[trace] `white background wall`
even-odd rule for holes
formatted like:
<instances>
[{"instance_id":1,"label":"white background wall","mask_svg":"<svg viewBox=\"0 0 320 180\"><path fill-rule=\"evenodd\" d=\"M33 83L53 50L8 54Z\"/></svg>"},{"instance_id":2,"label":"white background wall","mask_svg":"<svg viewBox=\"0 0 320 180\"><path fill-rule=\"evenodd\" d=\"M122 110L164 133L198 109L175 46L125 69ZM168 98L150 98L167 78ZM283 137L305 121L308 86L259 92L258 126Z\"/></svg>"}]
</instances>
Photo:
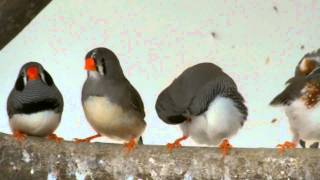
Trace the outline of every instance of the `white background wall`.
<instances>
[{"instance_id":1,"label":"white background wall","mask_svg":"<svg viewBox=\"0 0 320 180\"><path fill-rule=\"evenodd\" d=\"M169 1L77 0L55 0L50 4L12 41L0 52L0 80L1 84L0 99L0 132L10 133L6 111L6 99L15 81L19 69L27 61L38 61L49 71L64 96L65 106L62 122L55 133L67 139L92 135L94 132L86 121L82 110L80 98L81 88L86 77L86 73L83 68L85 55L89 50L98 46L104 46L113 50L119 58L123 69L127 77L138 90L144 101L148 126L144 134L145 144L164 144L175 139L181 135L180 129L176 126L168 126L157 117L154 106L158 93L186 68L197 63L206 61L214 63L220 66L230 75L234 78L247 101L249 109L249 118L243 129L231 141L235 146L246 147L273 147L282 141L291 139L286 117L279 109L269 107L268 104L273 97L284 88L284 82L293 74L295 65L305 53L319 48L320 30L320 1L293 1L289 0L277 1L258 1L254 0L238 1L224 1L220 0L212 1ZM193 145L193 141L186 141L184 145ZM216 39L211 36L211 32L216 32ZM277 122L271 123L272 118L278 118ZM273 10L275 5L279 11ZM303 45L305 49L299 49Z\"/></svg>"}]
</instances>

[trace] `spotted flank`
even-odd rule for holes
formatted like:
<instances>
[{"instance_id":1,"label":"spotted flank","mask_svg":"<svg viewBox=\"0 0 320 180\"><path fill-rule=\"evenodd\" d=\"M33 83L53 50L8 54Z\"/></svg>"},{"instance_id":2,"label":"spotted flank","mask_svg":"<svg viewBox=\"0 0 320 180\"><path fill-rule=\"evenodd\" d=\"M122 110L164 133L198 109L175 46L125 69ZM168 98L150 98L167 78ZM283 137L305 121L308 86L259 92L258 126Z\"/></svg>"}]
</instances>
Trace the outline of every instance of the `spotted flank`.
<instances>
[{"instance_id":1,"label":"spotted flank","mask_svg":"<svg viewBox=\"0 0 320 180\"><path fill-rule=\"evenodd\" d=\"M303 90L303 96L301 98L305 103L305 104L309 109L313 107L319 102L320 98L320 83L310 82L309 84L308 82Z\"/></svg>"}]
</instances>

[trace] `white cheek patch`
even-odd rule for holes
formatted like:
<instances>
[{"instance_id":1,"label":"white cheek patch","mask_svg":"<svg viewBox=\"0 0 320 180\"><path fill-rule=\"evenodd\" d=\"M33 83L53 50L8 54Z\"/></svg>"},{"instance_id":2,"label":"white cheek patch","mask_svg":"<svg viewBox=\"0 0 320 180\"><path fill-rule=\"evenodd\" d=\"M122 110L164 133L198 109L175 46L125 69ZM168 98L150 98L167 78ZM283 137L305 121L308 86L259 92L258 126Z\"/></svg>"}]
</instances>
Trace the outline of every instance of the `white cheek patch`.
<instances>
[{"instance_id":1,"label":"white cheek patch","mask_svg":"<svg viewBox=\"0 0 320 180\"><path fill-rule=\"evenodd\" d=\"M27 77L25 75L23 78L24 86L26 86L27 82Z\"/></svg>"},{"instance_id":2,"label":"white cheek patch","mask_svg":"<svg viewBox=\"0 0 320 180\"><path fill-rule=\"evenodd\" d=\"M98 72L101 73L99 74L103 76L104 74L103 69L104 71L103 66L99 65L98 68Z\"/></svg>"},{"instance_id":3,"label":"white cheek patch","mask_svg":"<svg viewBox=\"0 0 320 180\"><path fill-rule=\"evenodd\" d=\"M43 82L47 83L45 79L45 77L43 73L40 73L40 76Z\"/></svg>"}]
</instances>

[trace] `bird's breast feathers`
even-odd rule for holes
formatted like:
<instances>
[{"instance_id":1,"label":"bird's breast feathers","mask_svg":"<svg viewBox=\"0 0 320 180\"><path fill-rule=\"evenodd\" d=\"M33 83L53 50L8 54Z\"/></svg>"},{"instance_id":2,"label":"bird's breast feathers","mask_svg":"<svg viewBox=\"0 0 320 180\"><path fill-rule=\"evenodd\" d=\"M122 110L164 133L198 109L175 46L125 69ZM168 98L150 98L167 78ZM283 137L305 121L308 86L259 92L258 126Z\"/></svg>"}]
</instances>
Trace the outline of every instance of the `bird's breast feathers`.
<instances>
[{"instance_id":1,"label":"bird's breast feathers","mask_svg":"<svg viewBox=\"0 0 320 180\"><path fill-rule=\"evenodd\" d=\"M187 121L182 124L181 128L185 134L190 136L194 140L198 143L203 144L211 145L215 145L225 138L228 138L237 133L237 132L241 127L241 122L244 122L245 120L243 115L236 106L232 99L218 96L211 102L209 106L207 111L197 116L192 117L191 121Z\"/></svg>"},{"instance_id":2,"label":"bird's breast feathers","mask_svg":"<svg viewBox=\"0 0 320 180\"><path fill-rule=\"evenodd\" d=\"M301 96L298 98L294 99L290 105L286 106L284 106L285 110L286 113L289 118L289 120L295 120L295 124L302 122L302 123L309 122L308 124L310 124L310 122L318 122L320 125L320 102L319 104L320 96L320 87L313 83L308 83L301 91Z\"/></svg>"},{"instance_id":3,"label":"bird's breast feathers","mask_svg":"<svg viewBox=\"0 0 320 180\"><path fill-rule=\"evenodd\" d=\"M90 96L85 100L83 105L85 114L89 122L94 129L100 133L107 136L116 138L125 139L130 139L130 136L140 136L143 131L145 127L144 120L139 118L135 114L130 111L126 111L119 105L110 101L107 97Z\"/></svg>"},{"instance_id":4,"label":"bird's breast feathers","mask_svg":"<svg viewBox=\"0 0 320 180\"><path fill-rule=\"evenodd\" d=\"M42 111L30 114L15 114L10 118L9 122L12 129L13 130L18 130L31 135L40 136L44 136L48 135L54 131L58 126L60 122L61 116L61 114L50 110L46 111Z\"/></svg>"},{"instance_id":5,"label":"bird's breast feathers","mask_svg":"<svg viewBox=\"0 0 320 180\"><path fill-rule=\"evenodd\" d=\"M311 107L308 101L306 101L302 96L301 98L294 100L289 106L285 106L285 113L287 114L290 126L292 130L297 132L301 138L307 140L320 139L320 105L319 103L313 104Z\"/></svg>"}]
</instances>

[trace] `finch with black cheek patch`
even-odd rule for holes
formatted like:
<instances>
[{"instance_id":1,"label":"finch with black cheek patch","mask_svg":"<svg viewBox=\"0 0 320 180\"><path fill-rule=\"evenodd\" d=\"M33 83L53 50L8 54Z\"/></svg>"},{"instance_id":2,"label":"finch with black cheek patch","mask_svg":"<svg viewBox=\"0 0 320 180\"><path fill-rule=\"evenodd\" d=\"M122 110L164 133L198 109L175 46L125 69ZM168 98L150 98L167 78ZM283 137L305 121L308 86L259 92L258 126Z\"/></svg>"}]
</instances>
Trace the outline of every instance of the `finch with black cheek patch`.
<instances>
[{"instance_id":1,"label":"finch with black cheek patch","mask_svg":"<svg viewBox=\"0 0 320 180\"><path fill-rule=\"evenodd\" d=\"M63 98L57 87L56 87L52 78L48 72L44 69L42 65L36 62L28 62L21 69L15 84L7 100L7 111L9 118L9 124L16 140L21 141L25 139L27 135L34 136L45 137L58 143L61 143L62 138L58 137L53 133L59 125L61 119L63 108Z\"/></svg>"}]
</instances>

